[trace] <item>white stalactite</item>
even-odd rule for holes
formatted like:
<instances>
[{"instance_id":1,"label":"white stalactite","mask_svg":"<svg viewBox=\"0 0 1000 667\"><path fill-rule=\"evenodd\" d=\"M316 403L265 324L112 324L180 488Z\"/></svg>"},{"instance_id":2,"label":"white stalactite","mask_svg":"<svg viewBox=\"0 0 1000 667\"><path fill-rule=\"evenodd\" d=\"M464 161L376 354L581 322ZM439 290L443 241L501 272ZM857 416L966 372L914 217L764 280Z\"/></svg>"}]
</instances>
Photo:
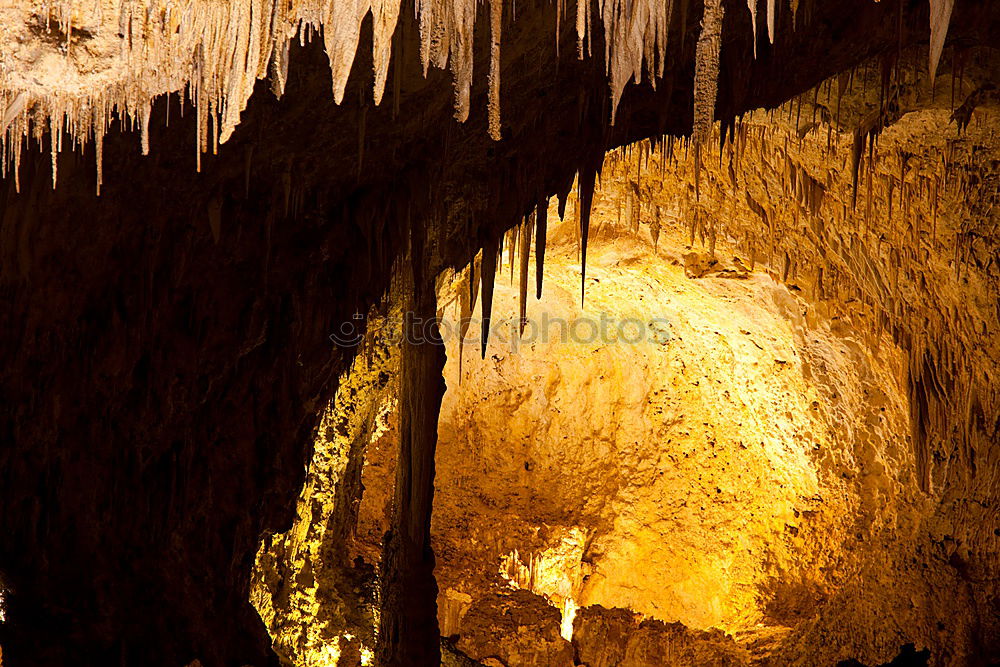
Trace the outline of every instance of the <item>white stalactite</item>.
<instances>
[{"instance_id":1,"label":"white stalactite","mask_svg":"<svg viewBox=\"0 0 1000 667\"><path fill-rule=\"evenodd\" d=\"M488 114L489 134L492 139L499 141L501 137L500 110L500 57L503 5L503 0L490 0L490 33L491 45L488 100Z\"/></svg>"},{"instance_id":2,"label":"white stalactite","mask_svg":"<svg viewBox=\"0 0 1000 667\"><path fill-rule=\"evenodd\" d=\"M769 41L772 45L774 44L775 28L776 0L767 0L767 24Z\"/></svg>"},{"instance_id":3,"label":"white stalactite","mask_svg":"<svg viewBox=\"0 0 1000 667\"><path fill-rule=\"evenodd\" d=\"M930 8L930 28L931 34L929 52L929 71L932 85L936 76L936 72L945 41L955 0L929 0Z\"/></svg>"},{"instance_id":4,"label":"white stalactite","mask_svg":"<svg viewBox=\"0 0 1000 667\"><path fill-rule=\"evenodd\" d=\"M77 145L102 139L111 118L120 117L126 125L140 128L143 153L148 151L148 126L152 101L166 92L185 91L197 108L196 167L200 169L201 153L229 140L259 78L270 75L274 94L282 95L287 78L289 41L297 36L302 43L321 33L331 69L333 99L341 104L361 37L360 30L367 12L372 13L373 100L380 105L385 91L402 0L244 0L240 2L189 0L181 7L171 0L76 0L71 8L51 14L68 36L82 27L113 45L121 54L107 57L100 85L94 87L90 73L75 60L85 52L67 38L65 79L78 85L73 90L34 85L13 68L0 69L0 144L5 170L15 161L27 140L58 124L72 134ZM602 0L597 4L604 33L606 69L610 77L611 123L628 82L642 83L644 73L653 87L665 72L669 26L675 0ZM421 67L450 68L453 76L455 118L463 122L469 117L473 69L473 41L476 0L416 0ZM696 55L694 135L704 139L714 117L723 13L722 0L707 0ZM500 140L500 55L504 0L490 0L490 60L488 70L488 133ZM931 0L931 73L939 58L955 0ZM589 0L577 0L575 21L578 57L590 52L594 23ZM776 0L766 1L768 40L774 41ZM756 56L758 0L748 0ZM557 0L558 21L571 20L561 0Z\"/></svg>"}]
</instances>

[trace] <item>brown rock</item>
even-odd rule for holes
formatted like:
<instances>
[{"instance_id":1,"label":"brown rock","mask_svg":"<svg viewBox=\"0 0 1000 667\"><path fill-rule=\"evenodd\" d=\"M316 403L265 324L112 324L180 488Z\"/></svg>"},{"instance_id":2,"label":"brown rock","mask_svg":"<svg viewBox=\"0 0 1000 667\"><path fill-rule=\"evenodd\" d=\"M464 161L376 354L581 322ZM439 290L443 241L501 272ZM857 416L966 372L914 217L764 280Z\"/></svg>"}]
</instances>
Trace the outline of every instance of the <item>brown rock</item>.
<instances>
[{"instance_id":1,"label":"brown rock","mask_svg":"<svg viewBox=\"0 0 1000 667\"><path fill-rule=\"evenodd\" d=\"M624 659L629 636L638 626L639 621L637 615L627 610L618 608L608 609L598 604L578 609L574 622L573 643L576 649L578 660L589 667L612 667L621 664Z\"/></svg>"},{"instance_id":2,"label":"brown rock","mask_svg":"<svg viewBox=\"0 0 1000 667\"><path fill-rule=\"evenodd\" d=\"M471 657L485 663L492 659L510 667L568 667L574 665L572 644L560 636L561 614L542 597L525 590L517 590L510 594L492 593L476 601L463 619L461 633L457 647Z\"/></svg>"}]
</instances>

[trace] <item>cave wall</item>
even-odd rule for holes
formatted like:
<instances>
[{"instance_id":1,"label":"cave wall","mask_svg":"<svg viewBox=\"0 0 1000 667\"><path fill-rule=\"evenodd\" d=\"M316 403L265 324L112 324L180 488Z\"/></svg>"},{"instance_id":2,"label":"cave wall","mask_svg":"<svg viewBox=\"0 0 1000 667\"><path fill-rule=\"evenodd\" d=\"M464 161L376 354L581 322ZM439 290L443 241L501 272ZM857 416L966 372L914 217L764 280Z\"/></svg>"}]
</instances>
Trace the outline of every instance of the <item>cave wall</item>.
<instances>
[{"instance_id":1,"label":"cave wall","mask_svg":"<svg viewBox=\"0 0 1000 667\"><path fill-rule=\"evenodd\" d=\"M685 238L661 236L657 252L606 204L595 206L591 268L585 305L580 308L576 243L566 231L552 253L546 294L528 307L532 325L559 317L584 338L563 340L556 324L547 340L527 339L515 347L497 341L483 364L467 351L460 384L456 346L450 346L449 387L439 429L439 488L434 527L444 558L438 571L439 585L470 595L511 581L549 596L558 605L624 607L648 617L701 629L717 627L733 631L764 625L793 626L837 587L850 559L845 547L857 525L881 520L879 507L895 506L904 489L894 476L912 474L913 460L903 436L907 421L904 396L898 384L902 354L889 349L878 359L869 358L849 336L821 318L807 324L808 304L761 271L747 272L726 264L727 272L698 276L684 272ZM497 317L514 320L517 289L498 286ZM645 329L641 341L629 343L617 323L653 321L664 331ZM611 334L588 338L591 324L607 317ZM836 415L821 407L833 404L843 411ZM848 482L867 468L863 483ZM846 425L866 423L866 432Z\"/></svg>"},{"instance_id":2,"label":"cave wall","mask_svg":"<svg viewBox=\"0 0 1000 667\"><path fill-rule=\"evenodd\" d=\"M475 250L548 194L568 191L577 167L632 139L689 130L697 6L671 21L672 33L686 32L669 47L664 85L626 87L614 126L610 126L606 74L599 57L577 59L571 48L555 53L556 6L529 3L509 12L501 69L502 141L487 136L486 80L474 82L468 123L454 122L451 83L442 71L421 72L413 7L403 7L390 76L393 103L367 104L372 74L370 17L365 20L342 106L333 105L328 59L315 40L292 50L284 96L279 100L259 81L231 139L195 162L201 142L198 115L176 96L157 98L148 119L149 156L143 156L143 126L112 125L102 144L103 184L98 198L94 146L75 147L71 135L40 133L0 184L0 403L0 474L1 570L10 589L8 621L0 626L0 641L8 664L183 664L197 657L206 665L274 663L263 625L247 600L250 572L260 536L290 526L317 422L351 356L331 348L328 333L384 296L404 233L415 216L427 220L430 271L466 263ZM807 29L791 30L791 16L782 13L775 45L753 59L747 13L726 13L718 116L780 101L888 45L927 39L925 5L908 3L901 36L891 6L860 1L813 7ZM949 29L952 40L982 41L996 34L997 12L985 1L965 7ZM476 54L488 53L487 21L478 20L474 44ZM573 44L572 25L562 24L561 42ZM603 52L599 33L592 52Z\"/></svg>"},{"instance_id":3,"label":"cave wall","mask_svg":"<svg viewBox=\"0 0 1000 667\"><path fill-rule=\"evenodd\" d=\"M833 330L848 334L858 352L882 358L893 347L902 351L903 361L892 383L905 398L907 417L901 445L906 455L882 460L889 441L870 431L871 420L848 417L857 407L880 403L875 393L849 399L860 377L838 381L819 364L812 364L819 381L831 389L819 405L833 423L843 423L845 436L860 443L848 472L862 503L852 550L879 555L857 560L840 588L812 621L798 627L778 661L790 665L819 646L854 646L853 656L871 664L888 660L905 641L929 648L933 664L987 664L996 658L997 544L995 461L998 437L995 339L1000 320L995 239L981 230L995 225L996 167L996 105L980 105L970 126L960 131L951 112L996 77L996 50L956 50L933 86L916 66L926 53L904 51L897 71L894 122L864 147L863 163L854 186L855 132L881 103L883 62L872 62L842 77L842 101L836 79L770 113L755 112L733 128L732 141L715 134L716 150L698 167L683 146L641 147L620 155L606 180L603 203L650 241L678 236L697 253L688 257L689 271L714 274L731 262L765 271L814 305L809 321L830 317ZM828 662L845 657L830 648L815 659Z\"/></svg>"}]
</instances>

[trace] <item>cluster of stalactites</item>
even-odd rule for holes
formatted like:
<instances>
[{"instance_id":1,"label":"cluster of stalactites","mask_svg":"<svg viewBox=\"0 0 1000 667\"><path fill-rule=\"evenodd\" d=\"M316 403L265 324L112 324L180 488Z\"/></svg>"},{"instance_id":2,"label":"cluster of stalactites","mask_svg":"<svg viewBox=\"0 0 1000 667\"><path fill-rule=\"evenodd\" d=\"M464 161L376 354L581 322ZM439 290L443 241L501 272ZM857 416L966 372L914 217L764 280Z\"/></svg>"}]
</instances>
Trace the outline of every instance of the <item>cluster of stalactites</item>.
<instances>
[{"instance_id":1,"label":"cluster of stalactites","mask_svg":"<svg viewBox=\"0 0 1000 667\"><path fill-rule=\"evenodd\" d=\"M516 225L510 229L497 242L488 242L459 276L457 305L459 309L460 333L459 344L462 349L470 327L472 314L481 291L482 324L481 353L485 359L491 319L493 295L496 277L503 270L503 251L507 250L511 284L513 283L516 269L519 288L519 333L523 334L526 317L527 299L529 280L530 255L533 249L536 260L535 282L536 288L536 298L541 299L547 229L547 219L549 203L547 198L542 200ZM460 375L462 357L460 352ZM536 243L532 249L532 240Z\"/></svg>"},{"instance_id":2,"label":"cluster of stalactites","mask_svg":"<svg viewBox=\"0 0 1000 667\"><path fill-rule=\"evenodd\" d=\"M91 13L77 6L58 13L58 33L69 36L60 49L71 64L78 48L72 34L86 31L88 39L119 40L118 53L107 66L112 83L97 90L83 84L84 93L38 93L14 81L12 73L0 71L0 124L4 173L12 167L16 181L20 153L28 137L41 141L47 131L52 134L53 186L57 180L56 155L62 147L62 133L68 133L76 146L94 140L97 154L98 193L100 189L102 165L101 143L113 118L140 130L143 154L149 151L149 118L153 98L176 91L190 99L197 113L195 156L198 170L202 153L215 150L233 133L257 80L270 74L274 92L281 96L287 76L289 44L296 37L303 42L321 32L330 64L334 101L341 103L360 39L361 22L370 11L373 17L374 100L380 104L384 93L400 0L365 0L358 2L319 0L216 2L196 0L180 7L169 0L119 3L117 16L101 10L102 2L97 0ZM72 25L75 14L90 18L86 27Z\"/></svg>"},{"instance_id":3,"label":"cluster of stalactites","mask_svg":"<svg viewBox=\"0 0 1000 667\"><path fill-rule=\"evenodd\" d=\"M57 177L55 165L65 131L76 145L95 140L99 193L102 172L101 141L113 117L140 128L143 154L149 151L148 127L152 100L159 95L178 91L189 96L197 113L196 167L203 152L214 150L232 134L257 80L270 73L275 94L281 95L287 75L289 41L297 36L303 41L321 32L331 68L334 101L341 103L359 44L362 21L370 11L373 21L374 103L379 104L383 98L401 0L251 0L219 3L207 0L190 0L183 8L168 0L121 1L116 15L106 12L102 0L91 0L97 28L90 24L86 30L116 35L120 42L119 75L106 87L79 95L63 94L39 95L15 84L7 73L0 69L0 149L4 173L13 165L15 180L24 139L52 134L53 185ZM664 75L669 28L674 0L601 0L598 4L605 40L605 60L610 81L612 123L624 88L631 81L641 82L644 65L651 85ZM469 116L476 0L416 0L422 67L450 68L455 79L455 118L463 123ZM723 13L722 0L706 0L696 55L694 106L694 137L703 137L714 119ZM500 57L504 0L488 0L490 21L490 64L488 72L488 133L500 140ZM930 68L934 75L955 0L931 0ZM592 2L576 0L577 56L591 55ZM73 59L73 17L82 12L79 1L75 6L64 4L54 10L66 58ZM773 44L775 35L775 0L766 0L767 35ZM554 0L559 10L555 34L558 47L559 24L566 19L565 0ZM757 0L748 0L756 46ZM799 0L790 0L794 18ZM681 11L682 40L685 19Z\"/></svg>"}]
</instances>

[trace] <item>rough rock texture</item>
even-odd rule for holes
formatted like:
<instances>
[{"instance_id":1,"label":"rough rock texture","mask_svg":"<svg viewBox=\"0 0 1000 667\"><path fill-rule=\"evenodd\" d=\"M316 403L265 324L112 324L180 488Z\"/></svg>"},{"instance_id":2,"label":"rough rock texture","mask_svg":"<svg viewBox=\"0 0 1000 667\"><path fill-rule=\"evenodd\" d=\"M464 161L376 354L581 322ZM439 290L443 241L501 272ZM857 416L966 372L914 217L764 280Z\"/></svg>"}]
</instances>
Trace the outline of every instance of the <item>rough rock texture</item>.
<instances>
[{"instance_id":1,"label":"rough rock texture","mask_svg":"<svg viewBox=\"0 0 1000 667\"><path fill-rule=\"evenodd\" d=\"M820 318L806 321L810 308L765 274L733 271L744 278L687 278L678 255L642 258L650 249L627 238L613 241L615 222L599 212L603 232L595 236L586 310L579 312L573 245L558 246L558 232L571 244L570 221L552 237L545 298L527 310L531 319L588 317L599 326L601 314L611 318L612 339L587 340L590 325L569 328L581 338L561 341L559 327L551 329L554 340L527 342L514 351L497 336L484 365L466 357L460 385L454 355L446 371L449 383L440 425L438 492L434 523L441 586L474 595L497 577L490 565L503 558L505 578L562 602L627 607L651 616L697 627L746 627L773 615L788 625L809 612L838 580L855 522L865 521L862 495L845 479L867 464L886 471L866 480L864 492L883 505L900 490L887 480L888 470L904 471L913 465L903 439L907 415L899 386L902 356L887 349L880 361L868 357L842 332ZM664 321L663 337L632 344L617 339L616 325L628 317L646 325L653 317ZM823 409L835 392L850 420L870 424L879 452L866 453L869 441L845 432L840 417L828 417ZM493 318L509 322L514 314L516 292L500 284Z\"/></svg>"},{"instance_id":2,"label":"rough rock texture","mask_svg":"<svg viewBox=\"0 0 1000 667\"><path fill-rule=\"evenodd\" d=\"M988 230L996 223L997 174L996 106L980 106L975 123L959 134L948 123L949 87L955 86L955 105L981 85L977 77L996 77L996 54L966 52L961 70L950 68L938 77L936 97L923 76L915 77L910 64L923 56L904 52L893 93L900 118L858 157L855 137L830 124L839 101L820 86L814 108L806 94L769 118L757 113L734 129L735 140L703 164L698 187L697 167L674 146L673 158L660 165L658 154L642 171L637 168L649 155L640 150L613 171L632 185L615 189L607 202L630 216L631 189L641 190L640 210L630 217L653 238L669 231L696 243L721 260L733 252L745 266L764 268L811 300L837 331L851 331L857 355L886 355L885 331L905 355L895 381L905 398L909 429L886 438L869 419L850 417L858 408L883 410L885 385L877 382L855 397L856 378L837 379L825 363L811 365L816 381L829 387L818 408L840 426L838 440L854 439L856 473L832 460L857 493L860 516L844 577L820 607L814 597L790 598L792 608L819 610L784 642L776 664L801 664L809 651L818 651L815 662L833 662L851 655L871 664L890 660L906 641L930 649L931 664L984 664L997 659L998 524L995 511L998 488L995 474L998 434L996 333L1000 324L996 298L1000 286L995 239ZM878 66L860 69L842 113L849 129L879 106ZM779 620L788 610L783 603L770 610ZM706 260L691 260L697 274L705 270ZM857 177L851 176L854 157L863 161Z\"/></svg>"},{"instance_id":3,"label":"rough rock texture","mask_svg":"<svg viewBox=\"0 0 1000 667\"><path fill-rule=\"evenodd\" d=\"M460 636L457 647L473 658L487 665L538 667L573 667L574 653L571 643L560 636L560 613L542 597L525 590L517 590L510 593L486 595L478 600L464 616Z\"/></svg>"},{"instance_id":4,"label":"rough rock texture","mask_svg":"<svg viewBox=\"0 0 1000 667\"><path fill-rule=\"evenodd\" d=\"M427 271L462 265L548 195L568 191L577 167L596 163L605 150L639 138L689 131L697 7L674 13L668 47L664 85L627 86L612 127L605 63L554 47L559 4L518 4L518 20L505 27L501 57L501 142L487 137L487 90L483 80L472 87L469 124L456 124L450 76L432 69L425 80L420 60L421 32L411 4L400 12L388 82L393 104L365 105L376 75L366 17L341 106L335 106L329 60L316 41L290 51L287 84L280 102L259 82L231 138L196 164L201 149L231 126L172 98L156 97L148 121L149 156L141 156L146 123L110 125L103 144L103 186L98 200L94 144L74 150L73 135L40 127L17 171L0 182L0 363L0 524L0 568L9 588L7 621L0 626L5 661L12 665L115 664L274 664L264 626L248 601L251 568L262 536L287 530L293 522L317 424L354 352L333 349L327 335L382 298L414 217L427 221L432 255ZM874 53L930 38L924 2L904 14L900 36L897 5L859 0L811 6L808 30L793 30L789 12L779 14L773 50L759 48L755 61L746 11L725 12L717 117L780 102ZM957 10L947 34L953 44L991 43L998 19L995 2L968 2ZM488 61L485 27L471 40L477 63ZM589 31L594 53L602 53L600 31ZM564 23L559 42L571 44L573 27ZM3 103L20 114L16 97Z\"/></svg>"},{"instance_id":5,"label":"rough rock texture","mask_svg":"<svg viewBox=\"0 0 1000 667\"><path fill-rule=\"evenodd\" d=\"M573 640L578 660L589 667L613 667L624 662L627 645L639 622L636 613L625 609L617 608L608 609L599 605L591 605L577 610L573 623Z\"/></svg>"},{"instance_id":6,"label":"rough rock texture","mask_svg":"<svg viewBox=\"0 0 1000 667\"><path fill-rule=\"evenodd\" d=\"M736 667L750 664L750 655L731 638L718 630L707 632L692 631L679 623L666 624L656 620L644 620L623 609L609 609L596 605L578 609L574 625L573 641L579 662L590 667L645 667L662 666L681 667L707 665L718 667Z\"/></svg>"},{"instance_id":7,"label":"rough rock texture","mask_svg":"<svg viewBox=\"0 0 1000 667\"><path fill-rule=\"evenodd\" d=\"M277 654L289 662L306 655L315 663L343 661L346 644L355 644L360 655L372 656L377 596L373 566L350 562L344 555L353 540L361 487L361 471L366 447L386 428L386 414L382 406L395 395L398 358L384 340L384 318L370 318L363 353L357 356L318 427L312 458L299 501L294 524L288 532L268 537L258 551L250 597L265 623Z\"/></svg>"},{"instance_id":8,"label":"rough rock texture","mask_svg":"<svg viewBox=\"0 0 1000 667\"><path fill-rule=\"evenodd\" d=\"M483 364L468 340L459 383L457 339L449 340L448 385L440 425L434 527L441 627L446 634L465 632L463 618L485 592L512 585L542 594L566 615L579 603L628 606L647 615L703 628L754 629L743 643L759 641L759 622L781 630L810 617L829 592L842 584L851 563L857 526L871 520L872 503L890 504L902 488L887 473L913 476L913 461L905 443L906 409L900 386L903 356L889 345L878 360L868 357L850 336L765 274L727 261L696 281L685 270L680 240L660 239L659 255L615 221L613 208L599 202L586 311L580 312L573 220L552 230L545 298L529 304L525 338L512 349L510 332L517 329L518 289L506 287L506 264L495 293L494 321L498 326ZM368 450L359 534L379 536L385 528L386 487L376 482L393 468L391 446ZM653 317L663 320L652 341L615 340L617 324L629 316L643 326ZM853 436L821 406L840 403L848 421L868 423L873 439ZM601 314L611 318L612 338L587 340L592 330L573 321L588 314L599 327ZM561 340L561 325L554 325L546 342L535 327L561 317L580 340ZM454 306L445 303L446 324Z\"/></svg>"}]
</instances>

